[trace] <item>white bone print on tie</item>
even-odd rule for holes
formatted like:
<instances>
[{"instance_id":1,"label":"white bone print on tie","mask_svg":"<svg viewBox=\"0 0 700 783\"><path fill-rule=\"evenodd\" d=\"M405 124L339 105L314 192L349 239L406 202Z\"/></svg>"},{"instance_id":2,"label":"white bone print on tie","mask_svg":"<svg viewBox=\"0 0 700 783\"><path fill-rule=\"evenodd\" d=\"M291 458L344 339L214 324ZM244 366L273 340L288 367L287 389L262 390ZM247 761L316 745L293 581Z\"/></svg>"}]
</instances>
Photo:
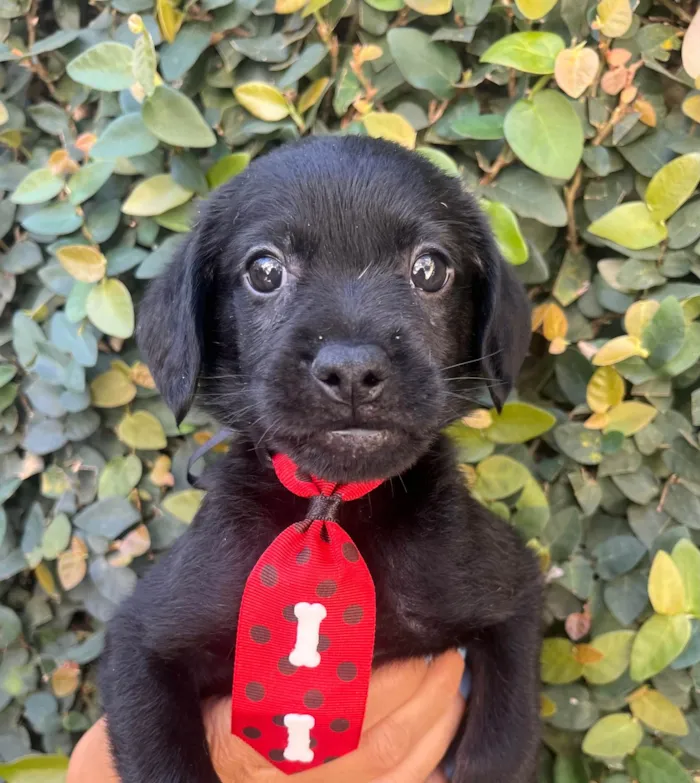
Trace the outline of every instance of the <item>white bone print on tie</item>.
<instances>
[{"instance_id":1,"label":"white bone print on tie","mask_svg":"<svg viewBox=\"0 0 700 783\"><path fill-rule=\"evenodd\" d=\"M284 724L288 732L288 736L287 745L283 753L285 760L290 761L307 763L311 763L314 758L314 753L310 746L311 742L310 731L315 726L315 720L313 716L305 714L288 714L284 716Z\"/></svg>"},{"instance_id":2,"label":"white bone print on tie","mask_svg":"<svg viewBox=\"0 0 700 783\"><path fill-rule=\"evenodd\" d=\"M294 607L294 614L298 620L296 641L295 646L289 656L289 661L293 666L315 668L320 664L321 657L317 649L319 642L320 625L327 615L326 607L319 603L299 602Z\"/></svg>"}]
</instances>

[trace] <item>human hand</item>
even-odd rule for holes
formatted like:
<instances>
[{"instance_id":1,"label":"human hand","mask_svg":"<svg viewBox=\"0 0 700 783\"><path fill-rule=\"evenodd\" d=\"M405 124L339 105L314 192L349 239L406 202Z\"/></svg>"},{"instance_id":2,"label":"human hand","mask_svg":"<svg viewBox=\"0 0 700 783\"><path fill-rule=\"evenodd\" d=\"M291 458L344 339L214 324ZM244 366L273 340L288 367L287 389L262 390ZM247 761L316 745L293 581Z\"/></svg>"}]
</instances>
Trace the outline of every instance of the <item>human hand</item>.
<instances>
[{"instance_id":1,"label":"human hand","mask_svg":"<svg viewBox=\"0 0 700 783\"><path fill-rule=\"evenodd\" d=\"M371 680L361 742L357 750L325 765L293 775L301 783L391 783L441 783L447 779L436 769L454 736L464 711L464 700L459 692L459 684L464 671L463 658L451 650L428 664L421 659L387 665L374 672ZM288 778L241 740L230 733L231 698L215 698L203 703L203 715L212 761L222 783L281 783ZM119 783L109 752L106 725L103 718L84 735L72 755L66 783L93 783L98 780L108 783Z\"/></svg>"}]
</instances>

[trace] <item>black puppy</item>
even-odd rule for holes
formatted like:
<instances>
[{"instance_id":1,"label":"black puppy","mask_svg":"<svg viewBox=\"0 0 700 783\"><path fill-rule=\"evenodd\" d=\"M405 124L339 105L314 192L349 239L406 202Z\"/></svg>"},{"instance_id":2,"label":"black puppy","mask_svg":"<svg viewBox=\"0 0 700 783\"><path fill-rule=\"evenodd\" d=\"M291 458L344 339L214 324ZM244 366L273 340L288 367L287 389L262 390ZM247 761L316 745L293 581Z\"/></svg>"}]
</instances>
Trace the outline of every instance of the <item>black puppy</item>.
<instances>
[{"instance_id":1,"label":"black puppy","mask_svg":"<svg viewBox=\"0 0 700 783\"><path fill-rule=\"evenodd\" d=\"M375 664L467 646L473 677L468 713L457 751L456 783L530 783L534 778L539 734L540 582L537 565L515 531L471 498L441 429L474 406L470 396L481 378L498 406L506 398L524 356L531 330L526 295L501 257L483 216L458 183L418 156L384 142L358 137L323 137L284 147L260 158L212 196L168 271L151 285L141 307L139 342L163 397L181 419L195 398L223 424L241 432L240 442L208 473L206 499L190 529L145 577L111 622L100 680L117 767L124 783L213 783L218 780L208 755L198 702L207 695L230 693L237 618L244 583L255 562L283 527L303 518L309 502L291 495L256 455L256 448L286 453L304 470L337 481L392 477L367 497L342 506L340 522L358 545L376 582L377 599Z\"/></svg>"}]
</instances>

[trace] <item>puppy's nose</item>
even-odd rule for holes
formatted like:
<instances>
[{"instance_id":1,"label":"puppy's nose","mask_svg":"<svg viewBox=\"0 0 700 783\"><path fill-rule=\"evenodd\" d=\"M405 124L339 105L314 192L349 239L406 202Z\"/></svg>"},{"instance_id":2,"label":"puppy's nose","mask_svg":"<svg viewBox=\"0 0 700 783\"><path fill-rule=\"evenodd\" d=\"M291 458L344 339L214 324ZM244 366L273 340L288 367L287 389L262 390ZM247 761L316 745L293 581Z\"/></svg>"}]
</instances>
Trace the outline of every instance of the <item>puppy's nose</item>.
<instances>
[{"instance_id":1,"label":"puppy's nose","mask_svg":"<svg viewBox=\"0 0 700 783\"><path fill-rule=\"evenodd\" d=\"M332 343L322 347L311 366L311 373L327 395L335 401L356 406L376 400L381 394L389 373L389 356L377 345L354 345L339 343Z\"/></svg>"}]
</instances>

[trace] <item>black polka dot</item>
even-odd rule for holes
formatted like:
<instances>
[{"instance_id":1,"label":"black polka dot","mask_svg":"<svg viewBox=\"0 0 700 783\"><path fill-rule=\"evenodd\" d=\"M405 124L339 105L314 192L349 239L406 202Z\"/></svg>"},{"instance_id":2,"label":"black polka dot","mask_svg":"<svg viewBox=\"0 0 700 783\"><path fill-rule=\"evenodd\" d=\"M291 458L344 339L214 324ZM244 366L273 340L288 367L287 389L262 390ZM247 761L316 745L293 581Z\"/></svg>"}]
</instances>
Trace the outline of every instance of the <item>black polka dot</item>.
<instances>
[{"instance_id":1,"label":"black polka dot","mask_svg":"<svg viewBox=\"0 0 700 783\"><path fill-rule=\"evenodd\" d=\"M357 668L355 664L351 662L343 662L337 666L337 674L340 680L347 682L353 681L357 675Z\"/></svg>"},{"instance_id":2,"label":"black polka dot","mask_svg":"<svg viewBox=\"0 0 700 783\"><path fill-rule=\"evenodd\" d=\"M317 650L319 653L327 651L331 645L331 641L329 637L325 635L321 634L319 637L319 642L317 648Z\"/></svg>"},{"instance_id":3,"label":"black polka dot","mask_svg":"<svg viewBox=\"0 0 700 783\"><path fill-rule=\"evenodd\" d=\"M260 738L262 734L260 730L254 727L245 727L242 732L244 736L250 739L256 739Z\"/></svg>"},{"instance_id":4,"label":"black polka dot","mask_svg":"<svg viewBox=\"0 0 700 783\"><path fill-rule=\"evenodd\" d=\"M271 632L267 627L258 625L252 627L250 631L250 635L253 641L259 644L266 644L270 641L271 637Z\"/></svg>"},{"instance_id":5,"label":"black polka dot","mask_svg":"<svg viewBox=\"0 0 700 783\"><path fill-rule=\"evenodd\" d=\"M278 573L276 568L272 564L267 564L261 569L260 578L262 584L267 587L274 587L278 582Z\"/></svg>"},{"instance_id":6,"label":"black polka dot","mask_svg":"<svg viewBox=\"0 0 700 783\"><path fill-rule=\"evenodd\" d=\"M357 562L359 559L359 553L357 548L354 544L349 542L345 542L342 546L342 553L346 560L350 562Z\"/></svg>"},{"instance_id":7,"label":"black polka dot","mask_svg":"<svg viewBox=\"0 0 700 783\"><path fill-rule=\"evenodd\" d=\"M339 733L345 732L349 728L350 724L347 719L339 718L341 719L336 719L331 722L330 727L332 731Z\"/></svg>"},{"instance_id":8,"label":"black polka dot","mask_svg":"<svg viewBox=\"0 0 700 783\"><path fill-rule=\"evenodd\" d=\"M278 668L281 673L286 676L291 676L296 672L298 667L294 666L289 660L290 659L286 655L278 660Z\"/></svg>"},{"instance_id":9,"label":"black polka dot","mask_svg":"<svg viewBox=\"0 0 700 783\"><path fill-rule=\"evenodd\" d=\"M361 621L363 616L363 610L361 606L355 604L349 606L344 610L343 619L346 624L355 625Z\"/></svg>"},{"instance_id":10,"label":"black polka dot","mask_svg":"<svg viewBox=\"0 0 700 783\"><path fill-rule=\"evenodd\" d=\"M284 754L283 750L279 749L274 749L269 752L269 756L270 760L277 762L284 761Z\"/></svg>"},{"instance_id":11,"label":"black polka dot","mask_svg":"<svg viewBox=\"0 0 700 783\"><path fill-rule=\"evenodd\" d=\"M333 580L326 580L318 584L316 591L317 595L322 598L327 598L332 596L336 593L337 589L337 583Z\"/></svg>"},{"instance_id":12,"label":"black polka dot","mask_svg":"<svg viewBox=\"0 0 700 783\"><path fill-rule=\"evenodd\" d=\"M310 740L309 745L310 749L314 749L318 744L317 740L313 738L310 738Z\"/></svg>"},{"instance_id":13,"label":"black polka dot","mask_svg":"<svg viewBox=\"0 0 700 783\"><path fill-rule=\"evenodd\" d=\"M305 547L296 555L296 562L301 565L308 563L311 557L311 550L309 547Z\"/></svg>"},{"instance_id":14,"label":"black polka dot","mask_svg":"<svg viewBox=\"0 0 700 783\"><path fill-rule=\"evenodd\" d=\"M310 709L317 709L321 707L324 701L323 693L316 689L311 689L304 694L303 700L306 707Z\"/></svg>"},{"instance_id":15,"label":"black polka dot","mask_svg":"<svg viewBox=\"0 0 700 783\"><path fill-rule=\"evenodd\" d=\"M286 620L293 623L297 623L298 619L295 614L294 609L294 605L291 604L284 607L283 611L283 615Z\"/></svg>"},{"instance_id":16,"label":"black polka dot","mask_svg":"<svg viewBox=\"0 0 700 783\"><path fill-rule=\"evenodd\" d=\"M265 689L261 683L251 682L246 685L245 692L246 695L249 700L254 702L258 702L262 701L265 695Z\"/></svg>"},{"instance_id":17,"label":"black polka dot","mask_svg":"<svg viewBox=\"0 0 700 783\"><path fill-rule=\"evenodd\" d=\"M284 715L277 715L272 718L272 720L273 724L277 726L284 726Z\"/></svg>"},{"instance_id":18,"label":"black polka dot","mask_svg":"<svg viewBox=\"0 0 700 783\"><path fill-rule=\"evenodd\" d=\"M295 478L299 481L305 483L311 483L311 477L309 474L299 470L297 470L295 474Z\"/></svg>"}]
</instances>

